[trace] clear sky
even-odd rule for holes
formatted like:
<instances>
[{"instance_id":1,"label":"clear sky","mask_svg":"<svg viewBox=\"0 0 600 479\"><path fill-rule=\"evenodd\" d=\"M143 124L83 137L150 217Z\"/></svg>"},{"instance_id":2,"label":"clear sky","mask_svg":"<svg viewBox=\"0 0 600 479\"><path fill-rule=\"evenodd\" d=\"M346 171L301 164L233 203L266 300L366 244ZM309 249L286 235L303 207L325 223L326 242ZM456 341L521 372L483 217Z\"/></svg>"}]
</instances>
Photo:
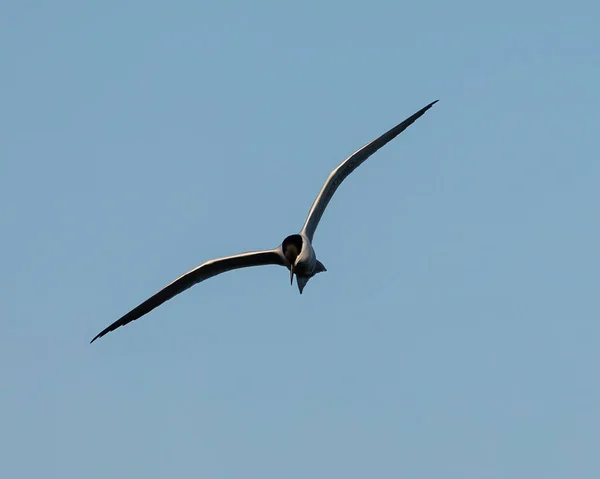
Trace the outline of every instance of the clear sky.
<instances>
[{"instance_id":1,"label":"clear sky","mask_svg":"<svg viewBox=\"0 0 600 479\"><path fill-rule=\"evenodd\" d=\"M369 478L600 478L600 221L600 158L597 138L600 121L600 8L597 1L399 1L207 2L5 0L0 8L0 472L2 478ZM195 287L141 319L89 345L95 334L182 273L211 258L278 245L286 235L297 232L325 178L347 155L438 97L441 102L345 180L331 202L315 235L315 250L329 271L312 279L301 296L283 268L264 267L225 274Z\"/></svg>"}]
</instances>

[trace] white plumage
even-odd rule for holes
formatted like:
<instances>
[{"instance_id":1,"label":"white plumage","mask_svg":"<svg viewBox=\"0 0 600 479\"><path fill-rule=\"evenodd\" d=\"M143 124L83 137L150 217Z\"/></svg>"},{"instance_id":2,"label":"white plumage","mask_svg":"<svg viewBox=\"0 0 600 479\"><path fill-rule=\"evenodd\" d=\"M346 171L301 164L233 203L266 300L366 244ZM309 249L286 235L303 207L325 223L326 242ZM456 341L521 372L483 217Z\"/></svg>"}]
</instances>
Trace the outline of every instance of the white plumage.
<instances>
[{"instance_id":1,"label":"white plumage","mask_svg":"<svg viewBox=\"0 0 600 479\"><path fill-rule=\"evenodd\" d=\"M276 249L253 252L249 252L208 261L181 276L106 328L94 337L91 342L120 327L143 316L155 308L194 285L221 273L240 268L265 265L278 265L286 267L290 272L290 282L296 274L298 288L301 294L309 279L316 274L327 270L317 258L312 243L315 231L324 212L335 191L345 178L375 152L396 137L435 104L437 100L423 108L393 128L355 152L338 166L330 175L313 203L306 220L300 232L289 236Z\"/></svg>"}]
</instances>

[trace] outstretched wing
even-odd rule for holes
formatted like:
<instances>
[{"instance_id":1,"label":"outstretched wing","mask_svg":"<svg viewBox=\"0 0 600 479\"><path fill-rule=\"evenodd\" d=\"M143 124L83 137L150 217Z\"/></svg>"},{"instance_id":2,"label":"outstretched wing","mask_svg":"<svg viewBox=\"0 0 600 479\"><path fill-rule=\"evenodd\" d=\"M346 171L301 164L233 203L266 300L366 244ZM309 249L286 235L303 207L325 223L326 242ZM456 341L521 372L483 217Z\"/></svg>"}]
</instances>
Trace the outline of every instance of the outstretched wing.
<instances>
[{"instance_id":1,"label":"outstretched wing","mask_svg":"<svg viewBox=\"0 0 600 479\"><path fill-rule=\"evenodd\" d=\"M120 327L140 318L165 302L196 284L219 274L232 270L246 267L266 265L284 265L284 258L279 248L265 251L249 252L227 257L211 260L184 274L106 328L94 337L91 342Z\"/></svg>"},{"instance_id":2,"label":"outstretched wing","mask_svg":"<svg viewBox=\"0 0 600 479\"><path fill-rule=\"evenodd\" d=\"M439 100L436 100L423 108L381 136L361 148L354 153L343 162L331 173L313 204L303 227L302 231L312 241L314 233L323 214L327 206L333 195L339 186L346 177L379 149L396 137L421 116Z\"/></svg>"}]
</instances>

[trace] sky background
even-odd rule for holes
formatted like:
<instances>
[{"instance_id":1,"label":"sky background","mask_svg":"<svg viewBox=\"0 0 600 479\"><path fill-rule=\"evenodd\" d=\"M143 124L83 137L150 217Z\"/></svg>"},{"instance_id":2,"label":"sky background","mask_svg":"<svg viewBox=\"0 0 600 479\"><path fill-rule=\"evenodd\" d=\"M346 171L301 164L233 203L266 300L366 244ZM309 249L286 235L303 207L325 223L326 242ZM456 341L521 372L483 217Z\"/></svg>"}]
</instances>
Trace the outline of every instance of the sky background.
<instances>
[{"instance_id":1,"label":"sky background","mask_svg":"<svg viewBox=\"0 0 600 479\"><path fill-rule=\"evenodd\" d=\"M0 476L7 478L371 478L600 478L600 249L600 158L598 144L600 117L600 8L597 2L368 1L243 2L67 1L4 0L0 9ZM182 273L211 258L275 246L302 226L310 205L331 170L355 150L437 98L440 103L357 170L339 187L315 235L315 251L329 271L312 279L301 296L282 267L253 268L222 275L185 292L142 319L89 344L95 334Z\"/></svg>"}]
</instances>

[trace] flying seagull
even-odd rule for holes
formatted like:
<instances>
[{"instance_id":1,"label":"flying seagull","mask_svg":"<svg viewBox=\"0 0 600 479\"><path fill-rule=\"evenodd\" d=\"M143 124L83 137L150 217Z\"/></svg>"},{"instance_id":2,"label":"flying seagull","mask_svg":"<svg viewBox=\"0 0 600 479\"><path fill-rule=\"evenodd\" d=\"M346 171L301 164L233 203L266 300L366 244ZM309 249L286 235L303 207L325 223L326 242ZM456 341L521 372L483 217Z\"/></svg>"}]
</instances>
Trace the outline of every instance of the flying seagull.
<instances>
[{"instance_id":1,"label":"flying seagull","mask_svg":"<svg viewBox=\"0 0 600 479\"><path fill-rule=\"evenodd\" d=\"M308 216L300 232L286 237L280 246L275 249L251 252L215 259L204 263L179 277L145 301L106 328L94 337L91 342L116 329L140 318L165 302L196 284L219 274L232 270L246 267L268 265L278 265L286 267L290 272L290 281L291 285L295 274L300 295L309 280L318 273L326 271L325 266L317 259L312 244L315 231L328 203L343 180L374 153L396 137L420 117L439 100L435 100L378 138L359 149L340 164L329 176L310 209Z\"/></svg>"}]
</instances>

